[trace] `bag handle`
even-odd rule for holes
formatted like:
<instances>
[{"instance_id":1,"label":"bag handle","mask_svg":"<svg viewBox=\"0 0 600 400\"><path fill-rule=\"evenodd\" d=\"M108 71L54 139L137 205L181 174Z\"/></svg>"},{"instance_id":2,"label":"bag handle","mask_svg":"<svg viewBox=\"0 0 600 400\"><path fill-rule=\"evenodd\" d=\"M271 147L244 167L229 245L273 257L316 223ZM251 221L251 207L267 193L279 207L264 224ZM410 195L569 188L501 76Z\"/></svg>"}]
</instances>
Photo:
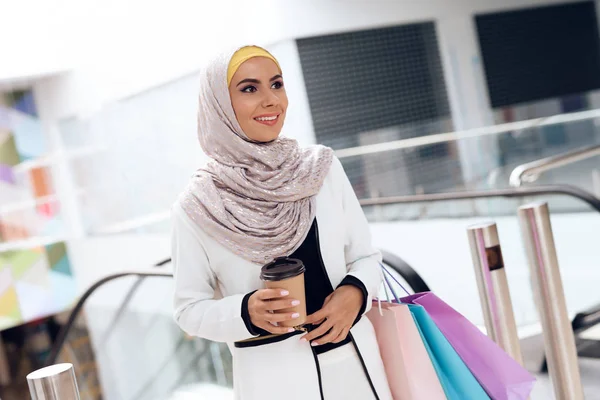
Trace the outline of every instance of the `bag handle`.
<instances>
[{"instance_id":1,"label":"bag handle","mask_svg":"<svg viewBox=\"0 0 600 400\"><path fill-rule=\"evenodd\" d=\"M384 284L384 288L386 291L386 297L388 288L392 294L397 302L400 303L400 298L394 290L389 278L391 278L395 283L399 285L402 290L408 295L411 295L407 290L391 272L386 269L382 263L379 264L383 272Z\"/></svg>"}]
</instances>

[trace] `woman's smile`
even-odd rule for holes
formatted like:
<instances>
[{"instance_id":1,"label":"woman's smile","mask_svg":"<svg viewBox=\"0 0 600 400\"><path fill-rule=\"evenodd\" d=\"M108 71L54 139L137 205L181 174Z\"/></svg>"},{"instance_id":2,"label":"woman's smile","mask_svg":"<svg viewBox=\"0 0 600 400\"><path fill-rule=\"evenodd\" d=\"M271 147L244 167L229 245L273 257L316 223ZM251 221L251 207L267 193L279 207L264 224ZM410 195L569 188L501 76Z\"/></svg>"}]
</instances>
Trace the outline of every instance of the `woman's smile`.
<instances>
[{"instance_id":1,"label":"woman's smile","mask_svg":"<svg viewBox=\"0 0 600 400\"><path fill-rule=\"evenodd\" d=\"M263 124L269 126L274 126L278 123L280 113L275 114L271 113L272 114L265 114L255 117L254 116L254 120L261 124Z\"/></svg>"}]
</instances>

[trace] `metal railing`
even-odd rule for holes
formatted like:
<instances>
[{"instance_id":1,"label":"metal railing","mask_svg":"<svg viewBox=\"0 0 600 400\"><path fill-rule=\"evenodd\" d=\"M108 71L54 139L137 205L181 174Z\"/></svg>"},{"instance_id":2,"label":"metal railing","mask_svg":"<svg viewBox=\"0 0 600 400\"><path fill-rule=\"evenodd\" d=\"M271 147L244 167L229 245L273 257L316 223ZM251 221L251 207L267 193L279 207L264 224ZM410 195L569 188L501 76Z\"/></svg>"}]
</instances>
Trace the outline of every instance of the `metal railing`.
<instances>
[{"instance_id":1,"label":"metal railing","mask_svg":"<svg viewBox=\"0 0 600 400\"><path fill-rule=\"evenodd\" d=\"M55 363L62 348L66 341L69 332L82 311L86 301L98 288L111 281L121 278L130 276L146 278L147 277L173 277L172 273L168 271L163 271L156 269L158 270L134 271L130 271L112 274L108 275L91 285L80 298L70 313L66 322L60 330L50 352L49 356L46 360L46 365L51 365Z\"/></svg>"},{"instance_id":2,"label":"metal railing","mask_svg":"<svg viewBox=\"0 0 600 400\"><path fill-rule=\"evenodd\" d=\"M510 186L515 187L521 187L523 183L530 183L536 181L542 173L570 164L600 155L600 145L592 145L569 152L537 160L517 166L512 172L509 179Z\"/></svg>"},{"instance_id":3,"label":"metal railing","mask_svg":"<svg viewBox=\"0 0 600 400\"><path fill-rule=\"evenodd\" d=\"M360 200L361 206L377 206L397 204L409 204L423 202L435 202L459 200L467 200L491 198L516 198L557 195L575 198L587 204L596 211L600 213L600 199L592 194L584 190L577 187L566 185L540 185L540 186L478 191L470 191L446 193L439 193L418 195L396 196L380 198L372 198Z\"/></svg>"}]
</instances>

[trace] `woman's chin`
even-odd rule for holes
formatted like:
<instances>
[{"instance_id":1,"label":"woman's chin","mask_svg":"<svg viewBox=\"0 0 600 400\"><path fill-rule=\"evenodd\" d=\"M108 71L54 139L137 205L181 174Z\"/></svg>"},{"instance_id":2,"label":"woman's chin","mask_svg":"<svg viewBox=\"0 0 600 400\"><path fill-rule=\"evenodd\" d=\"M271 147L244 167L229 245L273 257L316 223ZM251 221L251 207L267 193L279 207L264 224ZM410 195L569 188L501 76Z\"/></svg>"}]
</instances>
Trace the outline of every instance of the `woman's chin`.
<instances>
[{"instance_id":1,"label":"woman's chin","mask_svg":"<svg viewBox=\"0 0 600 400\"><path fill-rule=\"evenodd\" d=\"M252 140L252 141L260 143L267 143L271 142L275 140L280 136L280 132L274 133L276 132L261 132L248 137Z\"/></svg>"}]
</instances>

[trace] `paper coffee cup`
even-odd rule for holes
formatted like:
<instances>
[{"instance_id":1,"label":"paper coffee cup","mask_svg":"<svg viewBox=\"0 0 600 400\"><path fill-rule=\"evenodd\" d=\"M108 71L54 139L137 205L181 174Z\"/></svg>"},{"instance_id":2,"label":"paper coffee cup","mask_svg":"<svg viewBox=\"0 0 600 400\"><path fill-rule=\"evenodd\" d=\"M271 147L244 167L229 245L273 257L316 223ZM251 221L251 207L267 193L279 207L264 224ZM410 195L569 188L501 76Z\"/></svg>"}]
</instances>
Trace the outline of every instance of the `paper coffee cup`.
<instances>
[{"instance_id":1,"label":"paper coffee cup","mask_svg":"<svg viewBox=\"0 0 600 400\"><path fill-rule=\"evenodd\" d=\"M295 327L303 325L306 321L307 314L306 309L304 277L305 267L301 260L287 257L281 257L262 267L260 277L264 282L266 287L270 289L281 289L289 291L287 298L299 300L300 305L286 309L276 311L276 313L297 313L301 316L295 319L281 322L277 326L290 327Z\"/></svg>"}]
</instances>

